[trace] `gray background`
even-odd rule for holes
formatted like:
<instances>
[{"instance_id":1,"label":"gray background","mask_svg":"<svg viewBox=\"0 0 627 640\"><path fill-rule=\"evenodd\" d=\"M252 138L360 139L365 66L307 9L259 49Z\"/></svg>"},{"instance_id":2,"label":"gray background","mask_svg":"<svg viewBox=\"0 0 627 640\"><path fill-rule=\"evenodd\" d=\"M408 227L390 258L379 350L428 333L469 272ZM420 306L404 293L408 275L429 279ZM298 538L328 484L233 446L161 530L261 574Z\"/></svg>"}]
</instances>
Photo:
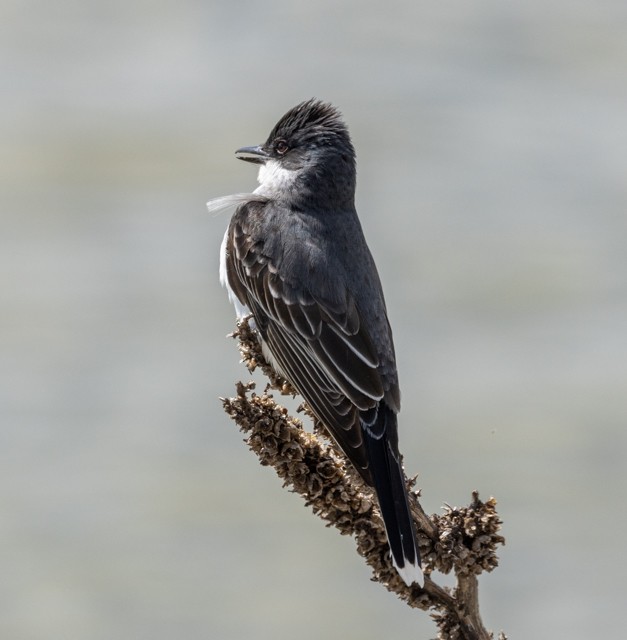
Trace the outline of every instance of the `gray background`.
<instances>
[{"instance_id":1,"label":"gray background","mask_svg":"<svg viewBox=\"0 0 627 640\"><path fill-rule=\"evenodd\" d=\"M390 638L431 637L436 633L426 614L410 610L369 578L350 541L325 528L243 447L241 436L222 413L217 397L231 393L235 379L247 378L230 339L234 316L217 281L218 248L229 216L206 214L206 199L255 187L255 169L233 159L234 148L262 141L280 114L312 95L338 104L349 123L358 153L358 210L381 272L397 346L402 387L401 442L408 472L419 473L427 510L468 502L472 488L498 498L507 541L498 570L480 580L485 624L517 638L619 637L624 626L627 334L627 5L624 1L430 2L247 2L175 1L43 2L4 0L0 11L1 153L0 302L0 637L10 639Z\"/></svg>"}]
</instances>

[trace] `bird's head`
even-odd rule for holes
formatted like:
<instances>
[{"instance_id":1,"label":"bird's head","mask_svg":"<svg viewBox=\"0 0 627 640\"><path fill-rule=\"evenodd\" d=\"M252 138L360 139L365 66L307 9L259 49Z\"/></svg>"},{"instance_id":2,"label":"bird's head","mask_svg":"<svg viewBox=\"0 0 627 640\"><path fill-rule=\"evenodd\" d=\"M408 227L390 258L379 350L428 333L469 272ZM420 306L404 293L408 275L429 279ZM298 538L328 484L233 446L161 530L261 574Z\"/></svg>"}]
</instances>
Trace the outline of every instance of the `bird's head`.
<instances>
[{"instance_id":1,"label":"bird's head","mask_svg":"<svg viewBox=\"0 0 627 640\"><path fill-rule=\"evenodd\" d=\"M338 110L331 105L312 98L292 108L279 120L264 143L257 146L240 148L235 153L237 158L261 165L258 178L260 186L257 191L269 196L296 199L306 197L308 201L330 199L336 206L344 204L344 199L353 202L355 186L355 154L347 128Z\"/></svg>"}]
</instances>

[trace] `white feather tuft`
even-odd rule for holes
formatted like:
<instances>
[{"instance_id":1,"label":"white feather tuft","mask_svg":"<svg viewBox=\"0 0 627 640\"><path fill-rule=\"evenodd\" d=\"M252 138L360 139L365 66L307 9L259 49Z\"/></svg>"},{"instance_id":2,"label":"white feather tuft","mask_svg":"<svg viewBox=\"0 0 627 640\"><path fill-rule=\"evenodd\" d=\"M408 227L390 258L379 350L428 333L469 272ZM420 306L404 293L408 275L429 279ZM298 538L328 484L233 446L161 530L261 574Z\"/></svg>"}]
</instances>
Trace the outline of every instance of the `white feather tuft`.
<instances>
[{"instance_id":1,"label":"white feather tuft","mask_svg":"<svg viewBox=\"0 0 627 640\"><path fill-rule=\"evenodd\" d=\"M253 193L241 193L237 194L233 194L215 198L207 202L207 207L210 213L217 213L230 207L237 206L243 203L253 201L264 202L265 198Z\"/></svg>"}]
</instances>

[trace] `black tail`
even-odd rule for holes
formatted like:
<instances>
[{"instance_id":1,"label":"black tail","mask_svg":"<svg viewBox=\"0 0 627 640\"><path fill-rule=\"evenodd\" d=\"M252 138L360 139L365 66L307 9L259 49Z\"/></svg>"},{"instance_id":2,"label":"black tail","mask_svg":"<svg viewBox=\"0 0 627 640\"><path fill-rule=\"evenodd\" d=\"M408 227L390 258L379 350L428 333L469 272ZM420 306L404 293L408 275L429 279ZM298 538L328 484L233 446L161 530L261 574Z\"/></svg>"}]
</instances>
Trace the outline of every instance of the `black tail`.
<instances>
[{"instance_id":1,"label":"black tail","mask_svg":"<svg viewBox=\"0 0 627 640\"><path fill-rule=\"evenodd\" d=\"M398 447L398 439L396 414L382 401L377 409L362 413L362 422L375 491L377 495L394 564L399 574L408 586L415 582L422 586L423 579L413 520L409 508L406 487Z\"/></svg>"}]
</instances>

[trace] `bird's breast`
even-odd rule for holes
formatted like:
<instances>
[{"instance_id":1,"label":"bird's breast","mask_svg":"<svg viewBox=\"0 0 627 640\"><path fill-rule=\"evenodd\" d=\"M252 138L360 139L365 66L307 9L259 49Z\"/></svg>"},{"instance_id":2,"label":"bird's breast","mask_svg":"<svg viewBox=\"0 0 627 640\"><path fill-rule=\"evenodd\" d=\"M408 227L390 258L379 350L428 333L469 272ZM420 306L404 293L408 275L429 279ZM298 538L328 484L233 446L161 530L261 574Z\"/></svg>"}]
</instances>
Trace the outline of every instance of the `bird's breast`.
<instances>
[{"instance_id":1,"label":"bird's breast","mask_svg":"<svg viewBox=\"0 0 627 640\"><path fill-rule=\"evenodd\" d=\"M219 272L220 282L226 290L230 301L235 307L237 319L241 319L251 314L250 309L238 299L229 283L227 267L227 251L229 228L227 228L220 249L220 267Z\"/></svg>"}]
</instances>

